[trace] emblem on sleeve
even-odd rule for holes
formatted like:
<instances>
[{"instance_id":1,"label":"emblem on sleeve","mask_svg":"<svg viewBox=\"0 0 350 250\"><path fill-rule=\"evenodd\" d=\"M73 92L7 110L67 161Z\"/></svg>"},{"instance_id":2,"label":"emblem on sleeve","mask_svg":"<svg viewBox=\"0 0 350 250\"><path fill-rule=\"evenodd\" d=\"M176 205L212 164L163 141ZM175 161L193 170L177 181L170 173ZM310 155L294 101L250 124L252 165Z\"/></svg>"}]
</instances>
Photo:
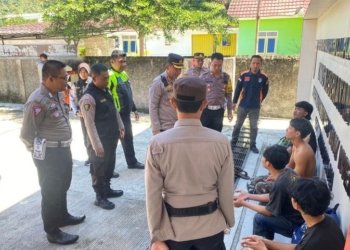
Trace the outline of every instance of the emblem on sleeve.
<instances>
[{"instance_id":1,"label":"emblem on sleeve","mask_svg":"<svg viewBox=\"0 0 350 250\"><path fill-rule=\"evenodd\" d=\"M34 105L33 108L34 115L37 116L42 110L41 106L38 105Z\"/></svg>"},{"instance_id":2,"label":"emblem on sleeve","mask_svg":"<svg viewBox=\"0 0 350 250\"><path fill-rule=\"evenodd\" d=\"M90 104L84 104L84 107L85 111L89 111L89 110L91 106Z\"/></svg>"}]
</instances>

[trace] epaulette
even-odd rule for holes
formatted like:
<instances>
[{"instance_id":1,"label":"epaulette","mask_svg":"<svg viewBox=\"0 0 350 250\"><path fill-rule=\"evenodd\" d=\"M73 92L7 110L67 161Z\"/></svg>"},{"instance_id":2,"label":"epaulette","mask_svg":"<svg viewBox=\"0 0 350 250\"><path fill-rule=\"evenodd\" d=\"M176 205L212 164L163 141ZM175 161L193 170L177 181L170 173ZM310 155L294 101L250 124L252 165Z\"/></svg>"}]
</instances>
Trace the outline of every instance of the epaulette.
<instances>
[{"instance_id":1,"label":"epaulette","mask_svg":"<svg viewBox=\"0 0 350 250\"><path fill-rule=\"evenodd\" d=\"M164 87L167 87L169 84L165 76L163 75L161 75L161 80L164 85Z\"/></svg>"}]
</instances>

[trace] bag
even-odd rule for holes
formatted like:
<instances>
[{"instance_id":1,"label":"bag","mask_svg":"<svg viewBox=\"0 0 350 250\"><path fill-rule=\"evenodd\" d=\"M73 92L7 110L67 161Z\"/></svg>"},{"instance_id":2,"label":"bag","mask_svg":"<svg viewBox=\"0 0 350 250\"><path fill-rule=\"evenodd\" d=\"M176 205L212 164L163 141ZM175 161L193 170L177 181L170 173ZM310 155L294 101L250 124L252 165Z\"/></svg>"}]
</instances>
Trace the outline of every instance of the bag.
<instances>
[{"instance_id":1,"label":"bag","mask_svg":"<svg viewBox=\"0 0 350 250\"><path fill-rule=\"evenodd\" d=\"M307 227L306 222L299 227L296 228L293 233L291 243L294 244L298 244L302 239L305 233L306 233ZM325 212L327 215L334 219L338 226L340 226L340 220L337 214L336 213L337 208L339 207L339 203L338 203L332 208L327 208L327 210Z\"/></svg>"}]
</instances>

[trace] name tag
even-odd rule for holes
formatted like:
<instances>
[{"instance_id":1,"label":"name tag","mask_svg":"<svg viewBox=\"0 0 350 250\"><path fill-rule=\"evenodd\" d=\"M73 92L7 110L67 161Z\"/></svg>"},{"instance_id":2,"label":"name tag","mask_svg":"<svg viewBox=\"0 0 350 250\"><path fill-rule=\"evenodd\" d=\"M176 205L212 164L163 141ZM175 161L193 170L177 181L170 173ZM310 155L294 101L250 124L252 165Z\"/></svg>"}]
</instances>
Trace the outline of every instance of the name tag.
<instances>
[{"instance_id":1,"label":"name tag","mask_svg":"<svg viewBox=\"0 0 350 250\"><path fill-rule=\"evenodd\" d=\"M35 137L37 138L34 139L33 152L33 158L39 160L43 160L45 159L46 145L46 139L42 138Z\"/></svg>"},{"instance_id":2,"label":"name tag","mask_svg":"<svg viewBox=\"0 0 350 250\"><path fill-rule=\"evenodd\" d=\"M244 81L250 81L250 77L249 76L245 76L247 77L244 77Z\"/></svg>"}]
</instances>

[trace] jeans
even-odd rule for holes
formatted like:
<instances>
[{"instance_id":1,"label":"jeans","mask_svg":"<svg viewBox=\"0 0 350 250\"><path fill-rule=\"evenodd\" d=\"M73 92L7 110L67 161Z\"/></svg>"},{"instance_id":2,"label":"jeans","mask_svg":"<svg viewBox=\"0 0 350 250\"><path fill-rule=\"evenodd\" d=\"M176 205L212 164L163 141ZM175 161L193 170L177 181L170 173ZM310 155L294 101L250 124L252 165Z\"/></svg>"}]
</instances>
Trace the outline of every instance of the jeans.
<instances>
[{"instance_id":1,"label":"jeans","mask_svg":"<svg viewBox=\"0 0 350 250\"><path fill-rule=\"evenodd\" d=\"M274 240L274 234L277 233L282 235L286 237L292 237L293 232L297 225L295 225L291 222L289 221L285 218L281 216L275 217L277 216L266 216L259 213L258 213L254 215L253 228L253 234L256 235L262 236L270 240Z\"/></svg>"},{"instance_id":2,"label":"jeans","mask_svg":"<svg viewBox=\"0 0 350 250\"><path fill-rule=\"evenodd\" d=\"M249 117L250 129L250 145L255 147L256 143L256 139L258 131L258 127L257 127L260 111L260 109L252 109L239 107L237 111L237 120L232 133L232 144L236 144L238 140L239 134L242 126L247 116Z\"/></svg>"}]
</instances>

